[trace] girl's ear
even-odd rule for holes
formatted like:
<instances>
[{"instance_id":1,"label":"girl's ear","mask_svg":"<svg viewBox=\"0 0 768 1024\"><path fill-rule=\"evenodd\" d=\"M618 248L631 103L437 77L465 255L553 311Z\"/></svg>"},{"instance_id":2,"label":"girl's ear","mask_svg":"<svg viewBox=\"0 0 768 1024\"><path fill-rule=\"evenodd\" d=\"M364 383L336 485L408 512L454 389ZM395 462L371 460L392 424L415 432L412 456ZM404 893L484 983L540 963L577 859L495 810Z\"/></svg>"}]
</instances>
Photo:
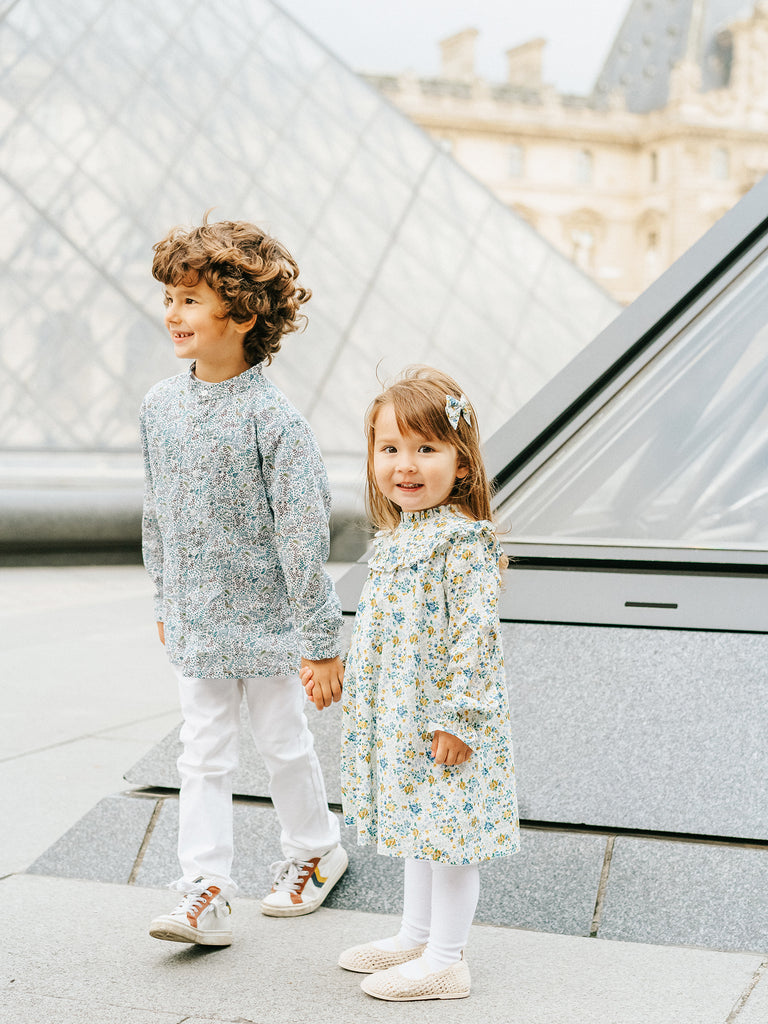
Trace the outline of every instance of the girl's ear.
<instances>
[{"instance_id":1,"label":"girl's ear","mask_svg":"<svg viewBox=\"0 0 768 1024\"><path fill-rule=\"evenodd\" d=\"M461 464L457 467L456 476L456 480L462 480L466 478L469 473L469 467L466 465L461 465Z\"/></svg>"}]
</instances>

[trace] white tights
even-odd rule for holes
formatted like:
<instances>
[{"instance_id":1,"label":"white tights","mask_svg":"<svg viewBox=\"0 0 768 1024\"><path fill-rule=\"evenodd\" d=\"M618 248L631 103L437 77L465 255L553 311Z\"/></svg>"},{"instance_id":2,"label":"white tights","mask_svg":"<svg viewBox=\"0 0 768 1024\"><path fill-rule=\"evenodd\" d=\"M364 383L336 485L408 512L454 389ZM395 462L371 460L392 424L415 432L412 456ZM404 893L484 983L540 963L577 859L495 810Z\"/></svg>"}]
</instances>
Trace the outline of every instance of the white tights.
<instances>
[{"instance_id":1,"label":"white tights","mask_svg":"<svg viewBox=\"0 0 768 1024\"><path fill-rule=\"evenodd\" d=\"M409 948L428 943L422 957L435 969L446 967L460 960L468 939L479 896L479 869L477 864L463 865L452 865L420 860L406 859L404 869L404 903L402 923L397 939L401 948Z\"/></svg>"}]
</instances>

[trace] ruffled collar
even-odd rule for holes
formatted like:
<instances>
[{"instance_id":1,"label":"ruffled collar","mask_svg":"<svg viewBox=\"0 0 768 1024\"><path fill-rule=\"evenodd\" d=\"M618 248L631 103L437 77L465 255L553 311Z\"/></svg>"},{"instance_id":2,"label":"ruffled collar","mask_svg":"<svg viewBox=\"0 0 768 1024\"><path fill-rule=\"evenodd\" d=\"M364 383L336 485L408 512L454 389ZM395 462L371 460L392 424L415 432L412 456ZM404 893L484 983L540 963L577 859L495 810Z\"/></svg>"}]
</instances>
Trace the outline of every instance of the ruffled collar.
<instances>
[{"instance_id":1,"label":"ruffled collar","mask_svg":"<svg viewBox=\"0 0 768 1024\"><path fill-rule=\"evenodd\" d=\"M413 566L430 557L441 547L447 545L456 528L470 525L464 516L449 504L414 512L402 512L399 525L393 531L382 531L376 535L373 554L369 561L369 567L374 570L389 572L403 566Z\"/></svg>"},{"instance_id":2,"label":"ruffled collar","mask_svg":"<svg viewBox=\"0 0 768 1024\"><path fill-rule=\"evenodd\" d=\"M449 504L439 506L417 511L402 511L400 515L400 525L406 525L410 524L417 525L434 519L443 518L448 515L455 515L460 514Z\"/></svg>"}]
</instances>

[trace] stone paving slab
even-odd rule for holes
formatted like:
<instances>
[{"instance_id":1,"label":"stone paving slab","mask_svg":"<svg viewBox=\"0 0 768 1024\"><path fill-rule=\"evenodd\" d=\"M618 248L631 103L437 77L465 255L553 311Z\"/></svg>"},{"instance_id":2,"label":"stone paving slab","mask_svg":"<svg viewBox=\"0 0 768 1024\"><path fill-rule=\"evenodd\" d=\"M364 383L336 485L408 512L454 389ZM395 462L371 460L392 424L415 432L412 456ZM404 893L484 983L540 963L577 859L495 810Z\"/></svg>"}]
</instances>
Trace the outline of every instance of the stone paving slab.
<instances>
[{"instance_id":1,"label":"stone paving slab","mask_svg":"<svg viewBox=\"0 0 768 1024\"><path fill-rule=\"evenodd\" d=\"M175 1012L154 1012L146 1007L109 1006L93 997L60 997L54 994L36 995L16 986L2 996L4 1000L0 1015L1 1024L41 1024L46 1021L55 1024L180 1024L179 1014ZM199 1020L197 1024L210 1024ZM188 1017L183 1024L190 1024Z\"/></svg>"},{"instance_id":2,"label":"stone paving slab","mask_svg":"<svg viewBox=\"0 0 768 1024\"><path fill-rule=\"evenodd\" d=\"M749 994L744 1005L734 1017L736 1024L765 1024L768 1019L768 963L765 963L755 986Z\"/></svg>"},{"instance_id":3,"label":"stone paving slab","mask_svg":"<svg viewBox=\"0 0 768 1024\"><path fill-rule=\"evenodd\" d=\"M481 895L476 918L480 922L587 936L590 930L604 858L605 837L525 829L520 854L481 865ZM178 801L174 796L156 799L148 796L117 795L102 801L29 868L30 873L127 883L151 818L153 827L135 874L136 885L165 888L179 873L176 851L178 823ZM402 861L379 855L373 847L357 847L354 830L341 825L342 840L350 856L350 868L328 899L328 906L398 914L402 907ZM279 826L273 806L252 801L234 801L235 858L232 870L243 897L259 898L271 886L270 863L281 859Z\"/></svg>"},{"instance_id":4,"label":"stone paving slab","mask_svg":"<svg viewBox=\"0 0 768 1024\"><path fill-rule=\"evenodd\" d=\"M619 837L615 842L599 931L600 938L645 942L682 943L736 950L768 951L768 849Z\"/></svg>"},{"instance_id":5,"label":"stone paving slab","mask_svg":"<svg viewBox=\"0 0 768 1024\"><path fill-rule=\"evenodd\" d=\"M25 920L25 926L0 953L0 1006L13 1008L12 1024L38 1024L42 1018L62 1024L111 1024L119 1019L130 1024L159 1024L164 1021L289 1024L310 1019L317 1024L390 1024L394 1019L412 1024L443 1024L448 1013L453 1024L548 1024L734 1024L730 1013L753 987L764 962L760 956L623 943L482 926L473 927L467 954L473 977L472 997L450 1003L424 1002L394 1006L365 997L359 987L359 977L334 966L339 951L349 945L393 932L397 925L395 917L322 908L314 916L286 920L262 917L255 901L235 900L233 915L237 941L230 948L208 951L151 939L146 932L149 919L165 909L166 899L157 890L20 874L0 881L0 891L8 920ZM59 1015L50 1013L50 1007L67 1008Z\"/></svg>"},{"instance_id":6,"label":"stone paving slab","mask_svg":"<svg viewBox=\"0 0 768 1024\"><path fill-rule=\"evenodd\" d=\"M28 868L29 873L124 883L128 882L155 807L155 801L147 799L127 799L116 796L103 799L73 827L69 830Z\"/></svg>"}]
</instances>

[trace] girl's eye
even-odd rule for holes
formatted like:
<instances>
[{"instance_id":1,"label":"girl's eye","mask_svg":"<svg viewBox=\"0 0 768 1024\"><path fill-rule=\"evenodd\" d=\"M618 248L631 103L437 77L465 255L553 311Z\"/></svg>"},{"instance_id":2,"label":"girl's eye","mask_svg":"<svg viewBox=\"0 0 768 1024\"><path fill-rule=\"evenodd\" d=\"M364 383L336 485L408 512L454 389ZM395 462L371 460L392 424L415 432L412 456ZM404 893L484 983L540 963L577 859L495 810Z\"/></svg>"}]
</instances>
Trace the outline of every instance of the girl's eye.
<instances>
[{"instance_id":1,"label":"girl's eye","mask_svg":"<svg viewBox=\"0 0 768 1024\"><path fill-rule=\"evenodd\" d=\"M423 445L419 447L419 452L426 453L430 453L434 452L434 448L429 445Z\"/></svg>"},{"instance_id":2,"label":"girl's eye","mask_svg":"<svg viewBox=\"0 0 768 1024\"><path fill-rule=\"evenodd\" d=\"M184 301L185 301L185 304L193 304L196 300L190 297L186 297Z\"/></svg>"},{"instance_id":3,"label":"girl's eye","mask_svg":"<svg viewBox=\"0 0 768 1024\"><path fill-rule=\"evenodd\" d=\"M388 454L392 454L396 453L397 450L395 446L390 445L383 447L383 451Z\"/></svg>"}]
</instances>

